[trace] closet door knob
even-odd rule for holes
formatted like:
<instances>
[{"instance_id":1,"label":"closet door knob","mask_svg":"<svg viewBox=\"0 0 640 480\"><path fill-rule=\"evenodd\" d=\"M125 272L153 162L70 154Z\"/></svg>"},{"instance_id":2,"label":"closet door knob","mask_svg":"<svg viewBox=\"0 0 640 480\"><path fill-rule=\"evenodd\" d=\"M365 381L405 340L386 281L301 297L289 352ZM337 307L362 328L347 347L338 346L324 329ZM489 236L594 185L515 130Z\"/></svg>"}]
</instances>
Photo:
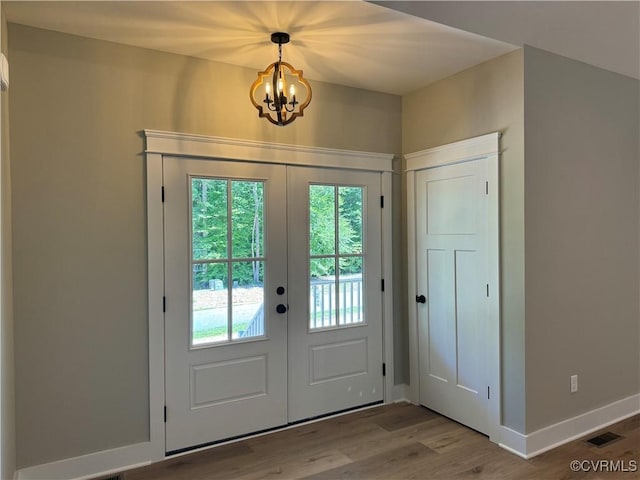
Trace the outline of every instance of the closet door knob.
<instances>
[{"instance_id":1,"label":"closet door knob","mask_svg":"<svg viewBox=\"0 0 640 480\"><path fill-rule=\"evenodd\" d=\"M416 302L419 303L426 303L426 297L423 295L418 295L420 296L416 296Z\"/></svg>"}]
</instances>

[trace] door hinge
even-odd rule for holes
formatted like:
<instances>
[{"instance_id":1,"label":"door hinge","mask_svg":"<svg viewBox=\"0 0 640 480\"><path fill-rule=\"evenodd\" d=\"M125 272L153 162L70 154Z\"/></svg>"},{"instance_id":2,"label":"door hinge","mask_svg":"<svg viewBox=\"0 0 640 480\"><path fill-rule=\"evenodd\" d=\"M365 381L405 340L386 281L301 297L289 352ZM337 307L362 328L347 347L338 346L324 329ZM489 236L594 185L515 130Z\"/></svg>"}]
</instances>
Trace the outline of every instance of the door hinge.
<instances>
[{"instance_id":1,"label":"door hinge","mask_svg":"<svg viewBox=\"0 0 640 480\"><path fill-rule=\"evenodd\" d=\"M164 204L165 198L165 189L163 185L161 188L161 199Z\"/></svg>"},{"instance_id":2,"label":"door hinge","mask_svg":"<svg viewBox=\"0 0 640 480\"><path fill-rule=\"evenodd\" d=\"M164 409L164 423L168 422L167 421L167 408L165 404Z\"/></svg>"},{"instance_id":3,"label":"door hinge","mask_svg":"<svg viewBox=\"0 0 640 480\"><path fill-rule=\"evenodd\" d=\"M167 313L166 312L166 296L163 296L163 312Z\"/></svg>"},{"instance_id":4,"label":"door hinge","mask_svg":"<svg viewBox=\"0 0 640 480\"><path fill-rule=\"evenodd\" d=\"M490 386L488 386L487 389L487 398L490 399Z\"/></svg>"},{"instance_id":5,"label":"door hinge","mask_svg":"<svg viewBox=\"0 0 640 480\"><path fill-rule=\"evenodd\" d=\"M381 291L385 292L385 280L383 279L381 279Z\"/></svg>"},{"instance_id":6,"label":"door hinge","mask_svg":"<svg viewBox=\"0 0 640 480\"><path fill-rule=\"evenodd\" d=\"M486 181L485 184L485 194L488 195L489 191L489 190L488 186L489 187L488 183L490 182Z\"/></svg>"},{"instance_id":7,"label":"door hinge","mask_svg":"<svg viewBox=\"0 0 640 480\"><path fill-rule=\"evenodd\" d=\"M381 208L384 208L384 196L381 196L380 198L380 202Z\"/></svg>"},{"instance_id":8,"label":"door hinge","mask_svg":"<svg viewBox=\"0 0 640 480\"><path fill-rule=\"evenodd\" d=\"M489 284L486 284L486 296L489 297L490 295L489 288Z\"/></svg>"},{"instance_id":9,"label":"door hinge","mask_svg":"<svg viewBox=\"0 0 640 480\"><path fill-rule=\"evenodd\" d=\"M386 363L383 363L382 366L382 375L383 377L386 376Z\"/></svg>"}]
</instances>

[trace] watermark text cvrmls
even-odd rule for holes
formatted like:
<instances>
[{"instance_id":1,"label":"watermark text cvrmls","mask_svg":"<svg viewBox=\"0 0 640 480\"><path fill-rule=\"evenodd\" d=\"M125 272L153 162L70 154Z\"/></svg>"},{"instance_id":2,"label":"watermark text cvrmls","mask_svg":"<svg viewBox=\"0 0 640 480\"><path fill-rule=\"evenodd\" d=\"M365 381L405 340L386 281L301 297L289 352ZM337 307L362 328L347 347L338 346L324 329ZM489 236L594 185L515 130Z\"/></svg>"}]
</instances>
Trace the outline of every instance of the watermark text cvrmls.
<instances>
[{"instance_id":1,"label":"watermark text cvrmls","mask_svg":"<svg viewBox=\"0 0 640 480\"><path fill-rule=\"evenodd\" d=\"M570 462L570 467L573 472L612 472L623 473L628 472L630 473L638 471L638 464L637 460L574 460Z\"/></svg>"}]
</instances>

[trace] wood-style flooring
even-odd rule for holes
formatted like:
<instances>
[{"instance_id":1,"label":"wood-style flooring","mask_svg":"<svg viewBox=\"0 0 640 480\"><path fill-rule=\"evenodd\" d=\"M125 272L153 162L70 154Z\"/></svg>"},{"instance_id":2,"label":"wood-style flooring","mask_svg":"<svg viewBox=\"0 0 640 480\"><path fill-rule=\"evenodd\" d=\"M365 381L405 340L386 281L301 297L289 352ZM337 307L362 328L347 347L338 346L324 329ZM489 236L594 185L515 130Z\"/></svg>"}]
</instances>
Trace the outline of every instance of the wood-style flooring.
<instances>
[{"instance_id":1,"label":"wood-style flooring","mask_svg":"<svg viewBox=\"0 0 640 480\"><path fill-rule=\"evenodd\" d=\"M582 438L527 461L499 447L484 436L434 412L422 407L403 403L382 406L328 419L170 459L145 467L125 472L124 480L294 479L300 478L323 479L512 479L547 480L578 479L639 479L640 472L571 472L570 465L571 460L623 460L628 467L630 459L640 463L640 416L635 416L605 429L626 437L602 448L592 447ZM592 438L597 432L586 437Z\"/></svg>"}]
</instances>

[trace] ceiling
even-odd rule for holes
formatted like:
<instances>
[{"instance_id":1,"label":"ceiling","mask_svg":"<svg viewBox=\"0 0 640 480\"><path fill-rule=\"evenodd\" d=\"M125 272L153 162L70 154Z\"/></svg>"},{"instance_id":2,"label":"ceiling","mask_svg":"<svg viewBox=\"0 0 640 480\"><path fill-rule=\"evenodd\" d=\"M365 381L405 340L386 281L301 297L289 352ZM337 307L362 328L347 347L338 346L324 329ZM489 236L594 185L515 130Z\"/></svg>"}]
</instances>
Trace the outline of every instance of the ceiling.
<instances>
[{"instance_id":1,"label":"ceiling","mask_svg":"<svg viewBox=\"0 0 640 480\"><path fill-rule=\"evenodd\" d=\"M386 7L520 46L529 45L635 78L640 80L640 0L614 1L403 1L393 0L372 2Z\"/></svg>"},{"instance_id":2,"label":"ceiling","mask_svg":"<svg viewBox=\"0 0 640 480\"><path fill-rule=\"evenodd\" d=\"M305 78L400 95L407 93L472 66L514 50L517 46L471 33L402 12L362 1L136 1L35 2L25 1L3 2L8 21L21 24L125 44L207 59L261 70L277 59L277 47L270 42L270 32L285 31L291 33L291 43L284 47L283 59L304 71Z\"/></svg>"}]
</instances>

